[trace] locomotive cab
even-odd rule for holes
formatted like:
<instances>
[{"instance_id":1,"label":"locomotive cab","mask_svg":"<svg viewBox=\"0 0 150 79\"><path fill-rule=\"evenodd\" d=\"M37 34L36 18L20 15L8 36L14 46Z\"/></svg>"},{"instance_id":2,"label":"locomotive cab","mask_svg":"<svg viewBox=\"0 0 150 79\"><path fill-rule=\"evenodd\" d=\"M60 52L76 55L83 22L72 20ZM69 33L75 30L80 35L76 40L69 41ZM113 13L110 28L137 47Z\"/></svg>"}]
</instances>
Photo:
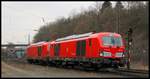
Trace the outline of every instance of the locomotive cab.
<instances>
[{"instance_id":1,"label":"locomotive cab","mask_svg":"<svg viewBox=\"0 0 150 79\"><path fill-rule=\"evenodd\" d=\"M114 33L104 33L99 36L101 38L99 38L101 42L100 41L100 46L99 57L102 58L103 58L103 64L110 66L114 66L116 67L120 66L120 67L124 66L124 56L125 46L124 46L122 38L120 34Z\"/></svg>"}]
</instances>

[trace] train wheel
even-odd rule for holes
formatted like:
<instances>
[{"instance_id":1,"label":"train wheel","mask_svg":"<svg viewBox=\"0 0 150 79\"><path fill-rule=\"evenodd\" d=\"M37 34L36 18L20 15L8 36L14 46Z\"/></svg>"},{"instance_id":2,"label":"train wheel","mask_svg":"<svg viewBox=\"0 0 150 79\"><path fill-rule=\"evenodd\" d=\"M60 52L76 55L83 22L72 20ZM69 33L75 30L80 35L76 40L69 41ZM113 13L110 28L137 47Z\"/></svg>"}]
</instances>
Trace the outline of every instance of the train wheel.
<instances>
[{"instance_id":1,"label":"train wheel","mask_svg":"<svg viewBox=\"0 0 150 79\"><path fill-rule=\"evenodd\" d=\"M35 64L40 65L40 60L37 60L36 59Z\"/></svg>"},{"instance_id":2,"label":"train wheel","mask_svg":"<svg viewBox=\"0 0 150 79\"><path fill-rule=\"evenodd\" d=\"M52 64L49 60L47 61L46 61L48 66L52 66Z\"/></svg>"},{"instance_id":3,"label":"train wheel","mask_svg":"<svg viewBox=\"0 0 150 79\"><path fill-rule=\"evenodd\" d=\"M88 71L92 68L89 67L82 67L84 71Z\"/></svg>"},{"instance_id":4,"label":"train wheel","mask_svg":"<svg viewBox=\"0 0 150 79\"><path fill-rule=\"evenodd\" d=\"M32 64L32 61L29 59L27 59L27 62L30 64Z\"/></svg>"},{"instance_id":5,"label":"train wheel","mask_svg":"<svg viewBox=\"0 0 150 79\"><path fill-rule=\"evenodd\" d=\"M31 61L31 64L35 64L35 62L33 58Z\"/></svg>"},{"instance_id":6,"label":"train wheel","mask_svg":"<svg viewBox=\"0 0 150 79\"><path fill-rule=\"evenodd\" d=\"M37 64L37 60L35 59L33 59L33 64Z\"/></svg>"},{"instance_id":7,"label":"train wheel","mask_svg":"<svg viewBox=\"0 0 150 79\"><path fill-rule=\"evenodd\" d=\"M63 61L61 64L63 68L67 68L68 66L67 62Z\"/></svg>"},{"instance_id":8,"label":"train wheel","mask_svg":"<svg viewBox=\"0 0 150 79\"><path fill-rule=\"evenodd\" d=\"M72 69L74 68L74 65L71 65Z\"/></svg>"},{"instance_id":9,"label":"train wheel","mask_svg":"<svg viewBox=\"0 0 150 79\"><path fill-rule=\"evenodd\" d=\"M44 64L42 60L39 60L39 64L42 65Z\"/></svg>"},{"instance_id":10,"label":"train wheel","mask_svg":"<svg viewBox=\"0 0 150 79\"><path fill-rule=\"evenodd\" d=\"M118 69L120 67L118 65L114 65L113 67L114 69Z\"/></svg>"},{"instance_id":11,"label":"train wheel","mask_svg":"<svg viewBox=\"0 0 150 79\"><path fill-rule=\"evenodd\" d=\"M98 67L94 67L94 71L98 71L100 69Z\"/></svg>"},{"instance_id":12,"label":"train wheel","mask_svg":"<svg viewBox=\"0 0 150 79\"><path fill-rule=\"evenodd\" d=\"M38 65L41 63L39 61L41 60L35 60L35 64Z\"/></svg>"},{"instance_id":13,"label":"train wheel","mask_svg":"<svg viewBox=\"0 0 150 79\"><path fill-rule=\"evenodd\" d=\"M81 65L81 66L84 71L88 71L90 67L84 66L86 65Z\"/></svg>"},{"instance_id":14,"label":"train wheel","mask_svg":"<svg viewBox=\"0 0 150 79\"><path fill-rule=\"evenodd\" d=\"M33 59L30 60L31 64L34 64L35 63Z\"/></svg>"},{"instance_id":15,"label":"train wheel","mask_svg":"<svg viewBox=\"0 0 150 79\"><path fill-rule=\"evenodd\" d=\"M39 64L42 65L42 61L40 60L39 59Z\"/></svg>"},{"instance_id":16,"label":"train wheel","mask_svg":"<svg viewBox=\"0 0 150 79\"><path fill-rule=\"evenodd\" d=\"M47 65L47 62L43 60L40 61L42 61L42 65L45 66Z\"/></svg>"},{"instance_id":17,"label":"train wheel","mask_svg":"<svg viewBox=\"0 0 150 79\"><path fill-rule=\"evenodd\" d=\"M31 64L34 64L34 60L32 59L30 60Z\"/></svg>"}]
</instances>

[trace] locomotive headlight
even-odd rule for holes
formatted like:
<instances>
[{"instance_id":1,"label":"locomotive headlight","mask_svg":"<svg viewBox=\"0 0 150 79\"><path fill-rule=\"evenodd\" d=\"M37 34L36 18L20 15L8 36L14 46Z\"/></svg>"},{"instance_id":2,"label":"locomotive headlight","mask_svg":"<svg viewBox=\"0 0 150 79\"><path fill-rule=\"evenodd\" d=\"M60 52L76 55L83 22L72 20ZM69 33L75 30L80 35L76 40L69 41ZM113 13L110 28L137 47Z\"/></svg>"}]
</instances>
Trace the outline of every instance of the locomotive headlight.
<instances>
[{"instance_id":1,"label":"locomotive headlight","mask_svg":"<svg viewBox=\"0 0 150 79\"><path fill-rule=\"evenodd\" d=\"M123 52L117 52L116 55L116 57L124 57L124 56Z\"/></svg>"},{"instance_id":2,"label":"locomotive headlight","mask_svg":"<svg viewBox=\"0 0 150 79\"><path fill-rule=\"evenodd\" d=\"M100 53L100 56L103 56L103 53Z\"/></svg>"},{"instance_id":3,"label":"locomotive headlight","mask_svg":"<svg viewBox=\"0 0 150 79\"><path fill-rule=\"evenodd\" d=\"M111 52L102 51L104 52L100 53L100 56L111 56Z\"/></svg>"}]
</instances>

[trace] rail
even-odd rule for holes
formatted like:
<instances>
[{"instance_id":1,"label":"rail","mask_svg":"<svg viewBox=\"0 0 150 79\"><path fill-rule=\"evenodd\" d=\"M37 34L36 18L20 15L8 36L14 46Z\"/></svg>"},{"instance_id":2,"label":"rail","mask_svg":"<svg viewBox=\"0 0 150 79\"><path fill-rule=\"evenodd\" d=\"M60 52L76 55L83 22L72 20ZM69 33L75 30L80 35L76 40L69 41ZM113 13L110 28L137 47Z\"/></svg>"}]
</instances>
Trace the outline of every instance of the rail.
<instances>
[{"instance_id":1,"label":"rail","mask_svg":"<svg viewBox=\"0 0 150 79\"><path fill-rule=\"evenodd\" d=\"M147 70L143 70L131 69L127 70L129 69L118 69L118 71L124 72L135 73L148 74L150 72Z\"/></svg>"}]
</instances>

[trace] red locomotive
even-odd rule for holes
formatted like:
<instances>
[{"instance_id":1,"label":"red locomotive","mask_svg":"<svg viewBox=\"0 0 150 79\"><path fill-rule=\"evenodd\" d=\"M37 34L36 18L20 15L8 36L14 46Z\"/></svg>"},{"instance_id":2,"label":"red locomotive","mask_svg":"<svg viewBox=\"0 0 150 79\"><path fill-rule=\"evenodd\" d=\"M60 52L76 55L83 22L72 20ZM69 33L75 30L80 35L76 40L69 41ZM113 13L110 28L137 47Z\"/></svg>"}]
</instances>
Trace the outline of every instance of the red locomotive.
<instances>
[{"instance_id":1,"label":"red locomotive","mask_svg":"<svg viewBox=\"0 0 150 79\"><path fill-rule=\"evenodd\" d=\"M92 33L89 33L77 35L68 36L63 38L60 38L50 42L44 42L33 44L27 47L27 54L26 52L27 59L29 63L43 63L59 65L69 65L73 67L73 66L78 65L85 67L92 67L96 68L109 67L115 67L113 68L123 67L125 63L124 62L124 57L125 47L122 39L120 34L107 32L94 33L90 32Z\"/></svg>"}]
</instances>

